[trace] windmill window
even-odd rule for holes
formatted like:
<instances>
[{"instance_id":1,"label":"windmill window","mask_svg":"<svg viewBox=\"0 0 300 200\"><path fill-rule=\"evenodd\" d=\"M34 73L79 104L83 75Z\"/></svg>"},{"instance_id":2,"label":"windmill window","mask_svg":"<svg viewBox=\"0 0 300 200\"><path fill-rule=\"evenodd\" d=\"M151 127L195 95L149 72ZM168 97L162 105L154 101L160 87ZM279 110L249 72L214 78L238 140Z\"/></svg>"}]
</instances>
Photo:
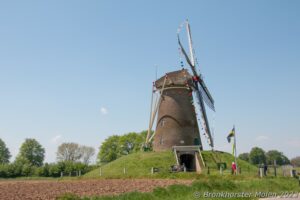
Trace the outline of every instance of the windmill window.
<instances>
[{"instance_id":1,"label":"windmill window","mask_svg":"<svg viewBox=\"0 0 300 200\"><path fill-rule=\"evenodd\" d=\"M165 144L164 143L163 137L161 135L160 139L160 143L159 141L160 145L161 145Z\"/></svg>"},{"instance_id":2,"label":"windmill window","mask_svg":"<svg viewBox=\"0 0 300 200\"><path fill-rule=\"evenodd\" d=\"M161 127L164 127L165 123L165 119L162 119L161 123Z\"/></svg>"}]
</instances>

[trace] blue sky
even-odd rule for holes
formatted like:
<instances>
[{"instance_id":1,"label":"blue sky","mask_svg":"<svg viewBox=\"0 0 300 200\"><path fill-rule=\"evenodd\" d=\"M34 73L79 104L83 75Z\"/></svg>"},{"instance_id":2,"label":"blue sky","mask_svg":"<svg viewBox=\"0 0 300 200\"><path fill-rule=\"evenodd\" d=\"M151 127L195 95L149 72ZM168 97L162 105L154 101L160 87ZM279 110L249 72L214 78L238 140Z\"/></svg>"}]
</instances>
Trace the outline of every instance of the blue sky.
<instances>
[{"instance_id":1,"label":"blue sky","mask_svg":"<svg viewBox=\"0 0 300 200\"><path fill-rule=\"evenodd\" d=\"M226 136L235 123L237 133L239 153L248 151L254 146L260 146L266 150L277 149L291 157L299 155L300 89L300 22L300 1L220 1L77 1L14 1L0 2L0 136L6 143L15 157L24 138L36 138L46 149L46 161L50 162L55 161L55 153L58 145L63 142L75 142L97 148L106 137L113 134L119 134L147 129L148 125L152 81L155 79L155 65L158 65L158 74L162 75L167 72L180 69L176 30L187 17L191 23L194 45L202 73L209 88L215 99L216 113L213 122L215 133L216 149L231 151L231 147L226 141Z\"/></svg>"}]
</instances>

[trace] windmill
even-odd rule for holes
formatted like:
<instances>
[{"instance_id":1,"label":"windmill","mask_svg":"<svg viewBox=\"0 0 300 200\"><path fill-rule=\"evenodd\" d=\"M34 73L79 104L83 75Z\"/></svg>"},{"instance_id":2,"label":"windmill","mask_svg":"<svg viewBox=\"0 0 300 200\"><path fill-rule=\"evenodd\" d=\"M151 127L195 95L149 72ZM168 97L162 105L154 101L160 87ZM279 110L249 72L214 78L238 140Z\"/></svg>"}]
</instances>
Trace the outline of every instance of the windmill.
<instances>
[{"instance_id":1,"label":"windmill","mask_svg":"<svg viewBox=\"0 0 300 200\"><path fill-rule=\"evenodd\" d=\"M207 136L208 143L213 149L214 143L207 116L205 104L212 110L215 111L214 105L214 101L209 91L204 82L201 74L196 71L196 60L194 50L192 44L191 32L189 23L186 20L180 27L177 34L179 47L187 62L190 68L191 73L186 69L170 72L160 78L153 83L152 94L150 118L149 128L146 140L146 145L148 145L152 142L154 152L155 151L162 151L172 149L174 150L178 164L182 163L185 159L185 165L197 166L195 164L199 163L196 158L202 161L202 165L205 165L201 155L201 151L203 147L200 135L200 127L201 125L203 134ZM190 55L187 54L180 40L179 34L184 24L186 26ZM198 124L197 113L201 114L201 119ZM156 120L156 127L154 132L152 132L152 128ZM195 152L200 154L196 156Z\"/></svg>"}]
</instances>

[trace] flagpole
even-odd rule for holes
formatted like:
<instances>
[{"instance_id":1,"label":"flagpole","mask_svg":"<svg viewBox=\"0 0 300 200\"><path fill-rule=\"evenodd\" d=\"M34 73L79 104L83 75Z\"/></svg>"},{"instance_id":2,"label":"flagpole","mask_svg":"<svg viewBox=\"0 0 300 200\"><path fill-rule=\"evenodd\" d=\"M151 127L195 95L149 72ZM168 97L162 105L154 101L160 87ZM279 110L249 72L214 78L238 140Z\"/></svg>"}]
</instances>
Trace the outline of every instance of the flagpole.
<instances>
[{"instance_id":1,"label":"flagpole","mask_svg":"<svg viewBox=\"0 0 300 200\"><path fill-rule=\"evenodd\" d=\"M237 158L236 143L236 135L235 124L233 128L234 128L234 146L235 156L234 154L235 158L236 170L236 174L238 174L238 167Z\"/></svg>"}]
</instances>

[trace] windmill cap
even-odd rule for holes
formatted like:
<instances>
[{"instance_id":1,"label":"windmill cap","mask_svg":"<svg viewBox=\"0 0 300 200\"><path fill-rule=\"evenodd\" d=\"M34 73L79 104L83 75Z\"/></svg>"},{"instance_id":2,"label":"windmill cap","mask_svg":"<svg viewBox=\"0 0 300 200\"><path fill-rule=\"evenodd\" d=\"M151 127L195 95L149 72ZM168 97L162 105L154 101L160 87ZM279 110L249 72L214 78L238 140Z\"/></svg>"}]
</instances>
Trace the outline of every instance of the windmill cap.
<instances>
[{"instance_id":1,"label":"windmill cap","mask_svg":"<svg viewBox=\"0 0 300 200\"><path fill-rule=\"evenodd\" d=\"M184 87L188 85L192 85L192 77L187 70L188 69L183 69L181 70L170 72L158 79L155 83L156 88L160 89L163 87L166 76L167 76L167 81L166 79L165 87L176 86L182 86Z\"/></svg>"}]
</instances>

